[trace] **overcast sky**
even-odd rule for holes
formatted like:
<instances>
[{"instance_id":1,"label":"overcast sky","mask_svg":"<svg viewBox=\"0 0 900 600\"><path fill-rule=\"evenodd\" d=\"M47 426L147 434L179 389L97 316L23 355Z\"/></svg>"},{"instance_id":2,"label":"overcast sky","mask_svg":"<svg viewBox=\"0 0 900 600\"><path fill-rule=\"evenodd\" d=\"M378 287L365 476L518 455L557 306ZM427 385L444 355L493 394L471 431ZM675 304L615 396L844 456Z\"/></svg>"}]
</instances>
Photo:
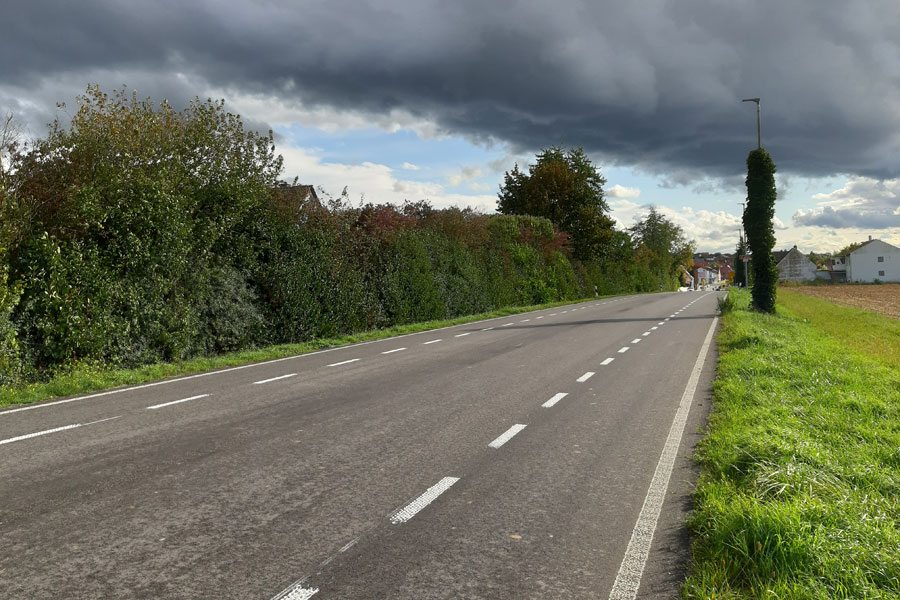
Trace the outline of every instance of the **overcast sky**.
<instances>
[{"instance_id":1,"label":"overcast sky","mask_svg":"<svg viewBox=\"0 0 900 600\"><path fill-rule=\"evenodd\" d=\"M682 226L702 250L730 250L735 247L747 154L756 145L756 108L741 98L762 97L762 141L778 167L777 237L779 248L798 244L801 250L833 250L871 235L900 245L900 8L898 0L722 0L544 1L393 0L389 2L245 0L238 2L149 2L4 0L0 56L0 112L12 112L32 136L43 136L60 100L69 103L92 82L109 90L124 84L141 95L182 105L193 96L222 98L253 127L274 128L286 165L285 177L320 186L336 196L345 185L353 198L376 202L430 199L436 206L468 205L488 211L495 209L497 185L516 161L524 166L541 148L554 144L583 146L606 176L610 205L621 226L629 226L653 204Z\"/></svg>"}]
</instances>

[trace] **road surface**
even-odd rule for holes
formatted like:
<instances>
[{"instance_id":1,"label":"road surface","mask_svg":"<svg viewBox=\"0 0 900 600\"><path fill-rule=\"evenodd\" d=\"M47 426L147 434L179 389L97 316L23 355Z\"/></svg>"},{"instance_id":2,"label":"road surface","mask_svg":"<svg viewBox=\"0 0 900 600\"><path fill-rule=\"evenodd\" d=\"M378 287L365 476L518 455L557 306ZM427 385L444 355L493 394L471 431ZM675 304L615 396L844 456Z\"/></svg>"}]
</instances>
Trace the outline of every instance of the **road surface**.
<instances>
[{"instance_id":1,"label":"road surface","mask_svg":"<svg viewBox=\"0 0 900 600\"><path fill-rule=\"evenodd\" d=\"M226 598L245 599L616 598L676 598L689 550L683 524L695 475L690 456L709 407L709 386L715 366L716 292L692 292L610 298L420 333L85 397L0 411L0 598Z\"/></svg>"}]
</instances>

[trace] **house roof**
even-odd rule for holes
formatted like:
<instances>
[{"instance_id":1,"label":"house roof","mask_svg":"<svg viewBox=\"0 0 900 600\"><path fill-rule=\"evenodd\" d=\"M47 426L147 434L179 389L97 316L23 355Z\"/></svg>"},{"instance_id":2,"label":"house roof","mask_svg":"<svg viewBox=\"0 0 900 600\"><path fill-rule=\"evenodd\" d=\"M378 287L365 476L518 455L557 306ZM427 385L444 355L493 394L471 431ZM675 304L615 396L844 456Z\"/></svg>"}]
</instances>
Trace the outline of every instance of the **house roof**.
<instances>
[{"instance_id":1,"label":"house roof","mask_svg":"<svg viewBox=\"0 0 900 600\"><path fill-rule=\"evenodd\" d=\"M798 250L796 244L793 248L787 251L779 252L783 256L778 260L776 252L776 266L778 266L787 259L790 254L794 253L802 257L810 262L808 255L804 254Z\"/></svg>"},{"instance_id":2,"label":"house roof","mask_svg":"<svg viewBox=\"0 0 900 600\"><path fill-rule=\"evenodd\" d=\"M850 252L845 254L836 255L842 257L847 256L852 254L864 247L875 242L879 242L896 250L900 252L900 248L897 247L882 240L875 238L877 239L871 239L864 242Z\"/></svg>"}]
</instances>

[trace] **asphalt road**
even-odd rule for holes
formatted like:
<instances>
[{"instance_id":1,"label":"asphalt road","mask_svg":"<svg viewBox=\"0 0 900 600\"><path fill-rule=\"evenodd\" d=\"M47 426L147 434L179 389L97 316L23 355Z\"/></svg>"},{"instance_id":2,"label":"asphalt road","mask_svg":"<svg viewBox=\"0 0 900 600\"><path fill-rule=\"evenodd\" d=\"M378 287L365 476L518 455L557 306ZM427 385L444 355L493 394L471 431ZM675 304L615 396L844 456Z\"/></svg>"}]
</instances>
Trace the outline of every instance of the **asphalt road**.
<instances>
[{"instance_id":1,"label":"asphalt road","mask_svg":"<svg viewBox=\"0 0 900 600\"><path fill-rule=\"evenodd\" d=\"M676 598L690 543L682 525L696 475L690 457L706 417L715 362L715 292L657 294L606 299L421 333L97 395L0 412L0 598L222 598L280 600L340 598Z\"/></svg>"}]
</instances>

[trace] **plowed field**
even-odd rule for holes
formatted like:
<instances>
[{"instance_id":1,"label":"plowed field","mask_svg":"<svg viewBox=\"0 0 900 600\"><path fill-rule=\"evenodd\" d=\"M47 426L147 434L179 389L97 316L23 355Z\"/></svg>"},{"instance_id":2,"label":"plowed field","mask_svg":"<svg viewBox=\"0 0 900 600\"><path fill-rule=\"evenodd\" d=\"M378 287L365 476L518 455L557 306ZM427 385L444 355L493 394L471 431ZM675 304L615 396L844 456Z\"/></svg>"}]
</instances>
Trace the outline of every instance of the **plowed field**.
<instances>
[{"instance_id":1,"label":"plowed field","mask_svg":"<svg viewBox=\"0 0 900 600\"><path fill-rule=\"evenodd\" d=\"M844 285L822 286L802 286L789 288L790 290L810 296L822 298L836 303L874 311L895 318L900 318L900 284L883 284L881 285Z\"/></svg>"}]
</instances>

